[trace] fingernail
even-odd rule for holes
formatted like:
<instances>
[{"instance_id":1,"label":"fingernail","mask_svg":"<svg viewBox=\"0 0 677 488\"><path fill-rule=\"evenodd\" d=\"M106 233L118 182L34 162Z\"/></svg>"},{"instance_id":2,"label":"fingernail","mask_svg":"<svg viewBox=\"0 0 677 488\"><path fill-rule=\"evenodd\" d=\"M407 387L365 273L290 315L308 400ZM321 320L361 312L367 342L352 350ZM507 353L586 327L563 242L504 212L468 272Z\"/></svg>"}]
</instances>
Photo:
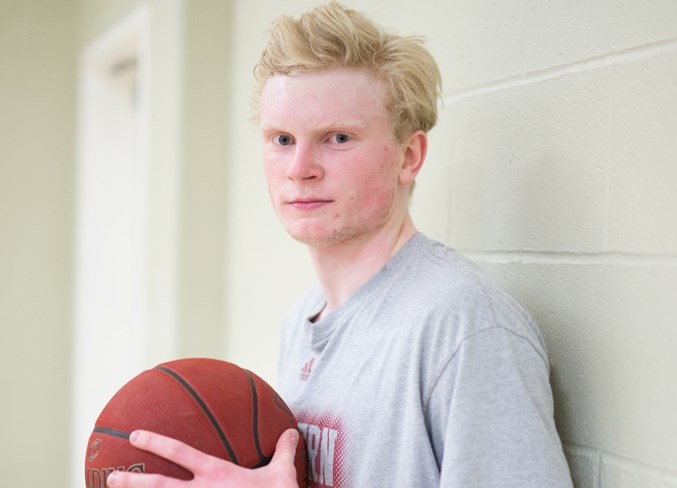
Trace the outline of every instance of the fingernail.
<instances>
[{"instance_id":1,"label":"fingernail","mask_svg":"<svg viewBox=\"0 0 677 488\"><path fill-rule=\"evenodd\" d=\"M296 430L292 430L291 433L291 437L294 444L298 444L299 438L299 432Z\"/></svg>"},{"instance_id":2,"label":"fingernail","mask_svg":"<svg viewBox=\"0 0 677 488\"><path fill-rule=\"evenodd\" d=\"M130 433L129 439L132 444L133 444L138 440L139 436L139 432L138 431L134 431Z\"/></svg>"},{"instance_id":3,"label":"fingernail","mask_svg":"<svg viewBox=\"0 0 677 488\"><path fill-rule=\"evenodd\" d=\"M109 487L112 487L116 485L117 479L117 475L115 471L108 475L106 482Z\"/></svg>"}]
</instances>

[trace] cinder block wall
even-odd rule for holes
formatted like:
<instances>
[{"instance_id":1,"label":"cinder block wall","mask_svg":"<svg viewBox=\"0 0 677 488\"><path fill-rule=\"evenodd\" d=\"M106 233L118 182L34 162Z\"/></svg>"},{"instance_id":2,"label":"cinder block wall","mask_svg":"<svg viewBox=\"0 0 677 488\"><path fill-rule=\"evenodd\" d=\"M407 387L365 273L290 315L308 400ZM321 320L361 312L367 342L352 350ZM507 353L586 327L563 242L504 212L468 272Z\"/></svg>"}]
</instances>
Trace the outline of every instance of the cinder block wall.
<instances>
[{"instance_id":1,"label":"cinder block wall","mask_svg":"<svg viewBox=\"0 0 677 488\"><path fill-rule=\"evenodd\" d=\"M431 144L438 145L417 191L432 193L418 196L416 212L427 228L484 267L526 303L538 320L549 345L558 421L577 488L677 487L677 327L677 48L677 3L668 1L558 2L455 2L437 13L447 28L433 39L446 79L444 112Z\"/></svg>"},{"instance_id":2,"label":"cinder block wall","mask_svg":"<svg viewBox=\"0 0 677 488\"><path fill-rule=\"evenodd\" d=\"M444 73L444 103L439 126L431 133L431 149L411 206L420 229L475 260L524 301L539 321L549 347L558 423L577 488L628 488L677 487L677 327L677 69L677 3L670 0L583 2L571 0L457 1L358 0L345 2L404 34L424 34ZM239 145L233 145L229 205L229 277L226 357L244 363L274 381L276 338L274 327L290 302L313 278L304 252L281 231L268 207L258 151L256 128L233 124ZM316 1L240 1L234 9L233 41L236 76L233 86L234 121L243 120L249 112L251 69L264 42L270 20L281 14L295 15L322 2Z\"/></svg>"}]
</instances>

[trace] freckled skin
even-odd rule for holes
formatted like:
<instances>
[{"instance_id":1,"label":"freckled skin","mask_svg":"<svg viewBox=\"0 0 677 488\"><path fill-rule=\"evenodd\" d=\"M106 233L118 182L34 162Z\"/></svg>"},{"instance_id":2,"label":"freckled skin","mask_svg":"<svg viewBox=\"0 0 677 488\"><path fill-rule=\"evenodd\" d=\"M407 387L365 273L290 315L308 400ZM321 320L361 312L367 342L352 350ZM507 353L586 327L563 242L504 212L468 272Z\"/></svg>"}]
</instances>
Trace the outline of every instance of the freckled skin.
<instances>
[{"instance_id":1,"label":"freckled skin","mask_svg":"<svg viewBox=\"0 0 677 488\"><path fill-rule=\"evenodd\" d=\"M373 236L396 217L401 219L402 205L406 206L406 194L398 178L402 155L401 144L394 138L391 119L383 104L383 84L365 72L350 70L332 70L320 72L300 73L289 76L276 75L266 82L260 101L260 119L264 144L263 159L270 197L275 210L284 227L295 239L315 247L332 246Z\"/></svg>"}]
</instances>

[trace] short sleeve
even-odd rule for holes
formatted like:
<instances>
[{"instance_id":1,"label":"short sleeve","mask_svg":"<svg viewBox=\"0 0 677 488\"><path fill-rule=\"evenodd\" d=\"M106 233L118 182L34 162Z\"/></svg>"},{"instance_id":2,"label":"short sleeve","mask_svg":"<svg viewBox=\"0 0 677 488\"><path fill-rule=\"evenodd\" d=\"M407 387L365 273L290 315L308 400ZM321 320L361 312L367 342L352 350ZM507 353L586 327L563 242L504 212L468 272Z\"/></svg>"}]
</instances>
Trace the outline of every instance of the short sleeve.
<instances>
[{"instance_id":1,"label":"short sleeve","mask_svg":"<svg viewBox=\"0 0 677 488\"><path fill-rule=\"evenodd\" d=\"M464 340L460 345L434 387L428 407L429 427L440 465L441 487L456 488L486 488L490 487L511 488L570 488L572 483L555 426L547 360L528 339L500 327L494 327L478 333Z\"/></svg>"}]
</instances>

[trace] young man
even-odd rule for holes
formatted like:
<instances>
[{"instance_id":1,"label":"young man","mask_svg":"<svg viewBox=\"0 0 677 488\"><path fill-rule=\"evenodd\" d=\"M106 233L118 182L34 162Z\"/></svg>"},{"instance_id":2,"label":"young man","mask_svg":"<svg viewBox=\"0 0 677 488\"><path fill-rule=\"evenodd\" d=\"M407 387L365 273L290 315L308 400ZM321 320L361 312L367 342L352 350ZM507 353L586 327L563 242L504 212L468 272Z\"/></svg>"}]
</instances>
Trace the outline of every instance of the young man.
<instances>
[{"instance_id":1,"label":"young man","mask_svg":"<svg viewBox=\"0 0 677 488\"><path fill-rule=\"evenodd\" d=\"M264 164L272 205L289 235L308 246L319 282L289 313L281 345L279 392L293 410L308 444L309 478L311 487L571 487L571 482L555 427L546 352L538 329L522 306L476 267L445 246L418 233L408 211L409 194L427 153L427 133L436 122L440 81L437 65L418 39L388 34L362 15L332 2L297 19L279 18L256 71L259 88L259 113L264 149ZM296 487L292 462L298 433L289 430L279 441L275 457L269 466L249 471L209 457L175 441L144 432L135 433L131 442L182 464L196 474L190 484L197 487ZM188 485L156 476L117 473L109 478L110 487L175 487Z\"/></svg>"}]
</instances>

